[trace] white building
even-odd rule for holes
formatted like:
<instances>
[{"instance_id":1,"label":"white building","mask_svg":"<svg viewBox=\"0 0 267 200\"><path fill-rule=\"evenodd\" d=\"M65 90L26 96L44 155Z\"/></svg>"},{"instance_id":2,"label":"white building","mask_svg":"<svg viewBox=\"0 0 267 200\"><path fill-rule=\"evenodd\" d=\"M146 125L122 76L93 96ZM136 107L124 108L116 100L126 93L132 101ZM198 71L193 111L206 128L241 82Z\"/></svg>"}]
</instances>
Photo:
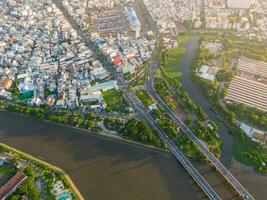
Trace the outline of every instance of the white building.
<instances>
[{"instance_id":1,"label":"white building","mask_svg":"<svg viewBox=\"0 0 267 200\"><path fill-rule=\"evenodd\" d=\"M136 35L136 38L140 37L141 25L141 24L133 7L130 7L128 10L128 15L133 31L135 31Z\"/></svg>"},{"instance_id":2,"label":"white building","mask_svg":"<svg viewBox=\"0 0 267 200\"><path fill-rule=\"evenodd\" d=\"M229 8L242 9L249 9L252 4L254 4L255 0L227 0L227 4Z\"/></svg>"}]
</instances>

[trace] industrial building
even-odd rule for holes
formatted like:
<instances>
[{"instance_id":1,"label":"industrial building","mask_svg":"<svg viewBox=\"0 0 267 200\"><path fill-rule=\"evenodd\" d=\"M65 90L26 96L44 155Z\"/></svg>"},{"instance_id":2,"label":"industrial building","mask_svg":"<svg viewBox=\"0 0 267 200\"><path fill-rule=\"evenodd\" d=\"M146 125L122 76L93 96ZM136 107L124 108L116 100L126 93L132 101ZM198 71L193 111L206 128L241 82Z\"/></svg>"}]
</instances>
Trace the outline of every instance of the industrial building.
<instances>
[{"instance_id":1,"label":"industrial building","mask_svg":"<svg viewBox=\"0 0 267 200\"><path fill-rule=\"evenodd\" d=\"M239 71L242 75L244 75L256 78L258 77L258 79L263 79L267 81L267 63L265 62L259 61L252 59L244 57L241 57L239 60L237 67Z\"/></svg>"},{"instance_id":2,"label":"industrial building","mask_svg":"<svg viewBox=\"0 0 267 200\"><path fill-rule=\"evenodd\" d=\"M226 98L227 103L231 103L233 102L238 103L242 103L250 107L257 108L263 111L267 112L267 85L244 77L235 76L232 80L229 87Z\"/></svg>"},{"instance_id":3,"label":"industrial building","mask_svg":"<svg viewBox=\"0 0 267 200\"><path fill-rule=\"evenodd\" d=\"M227 4L229 8L242 9L249 9L252 4L254 4L255 0L227 0Z\"/></svg>"}]
</instances>

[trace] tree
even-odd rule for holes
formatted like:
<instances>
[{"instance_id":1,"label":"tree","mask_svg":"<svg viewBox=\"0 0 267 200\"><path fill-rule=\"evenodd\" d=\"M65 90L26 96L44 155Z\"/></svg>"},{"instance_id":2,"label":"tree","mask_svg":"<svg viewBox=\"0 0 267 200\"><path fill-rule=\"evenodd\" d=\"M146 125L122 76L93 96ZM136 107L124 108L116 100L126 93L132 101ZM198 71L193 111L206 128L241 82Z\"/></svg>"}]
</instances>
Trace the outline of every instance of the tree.
<instances>
[{"instance_id":1,"label":"tree","mask_svg":"<svg viewBox=\"0 0 267 200\"><path fill-rule=\"evenodd\" d=\"M216 77L216 79L221 82L226 82L230 81L232 77L232 73L229 71L225 69L221 69L217 72Z\"/></svg>"},{"instance_id":2,"label":"tree","mask_svg":"<svg viewBox=\"0 0 267 200\"><path fill-rule=\"evenodd\" d=\"M231 112L230 111L228 115L228 119L231 123L235 123L236 117L235 113Z\"/></svg>"},{"instance_id":3,"label":"tree","mask_svg":"<svg viewBox=\"0 0 267 200\"><path fill-rule=\"evenodd\" d=\"M11 200L20 200L20 195L16 194L14 195L12 195L10 199Z\"/></svg>"}]
</instances>

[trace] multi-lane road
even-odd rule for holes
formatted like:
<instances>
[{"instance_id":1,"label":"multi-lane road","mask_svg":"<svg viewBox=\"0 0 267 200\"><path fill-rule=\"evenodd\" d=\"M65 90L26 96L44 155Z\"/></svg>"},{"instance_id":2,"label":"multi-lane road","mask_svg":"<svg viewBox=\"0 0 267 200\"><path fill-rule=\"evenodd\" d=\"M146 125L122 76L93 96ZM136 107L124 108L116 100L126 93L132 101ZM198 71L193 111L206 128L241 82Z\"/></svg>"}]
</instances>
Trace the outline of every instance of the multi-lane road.
<instances>
[{"instance_id":1,"label":"multi-lane road","mask_svg":"<svg viewBox=\"0 0 267 200\"><path fill-rule=\"evenodd\" d=\"M170 150L178 161L182 164L182 165L193 178L199 186L211 200L219 200L221 199L213 189L191 163L189 160L183 153L174 143L163 131L157 124L153 118L138 99L135 95L133 91L129 90L126 90L125 93L126 97L130 100L132 105L136 112L138 112L144 120L146 120L151 127L156 131L159 137L163 142L167 144Z\"/></svg>"},{"instance_id":2,"label":"multi-lane road","mask_svg":"<svg viewBox=\"0 0 267 200\"><path fill-rule=\"evenodd\" d=\"M109 70L113 76L117 78L119 83L124 89L126 97L130 100L133 106L134 110L138 112L149 124L152 127L156 130L161 140L167 144L170 150L173 154L179 161L198 184L210 199L215 200L221 199L191 163L185 155L176 146L171 139L168 138L152 117L143 106L137 98L134 93L134 92L127 89L127 83L123 82L121 76L117 76L114 72L115 70L111 68L110 63L104 55L95 47L88 34L83 32L76 22L69 14L63 6L59 0L53 0L59 8L62 11L66 18L81 37L82 41L84 41L86 45L96 52L96 55L106 61L105 65ZM201 141L191 132L179 118L161 99L156 92L154 88L153 82L154 78L154 71L159 65L159 58L158 56L161 50L162 45L160 35L158 38L159 44L157 49L152 59L152 63L150 66L146 86L150 95L154 98L158 105L162 107L173 120L181 129L203 153L207 158L216 168L227 180L239 194L243 199L255 200L246 190L231 174L213 155Z\"/></svg>"},{"instance_id":3,"label":"multi-lane road","mask_svg":"<svg viewBox=\"0 0 267 200\"><path fill-rule=\"evenodd\" d=\"M147 90L151 96L160 107L162 107L172 120L178 125L182 132L186 134L189 139L194 143L210 162L217 170L227 181L236 191L239 195L241 197L244 199L254 200L253 196L242 186L239 182L226 168L209 150L204 143L199 140L194 134L182 121L173 111L159 96L156 91L154 87L154 73L155 69L159 68L159 57L155 55L153 59L152 57L152 62L149 69L148 70L148 77L146 82L146 86ZM160 49L160 44L159 47Z\"/></svg>"}]
</instances>

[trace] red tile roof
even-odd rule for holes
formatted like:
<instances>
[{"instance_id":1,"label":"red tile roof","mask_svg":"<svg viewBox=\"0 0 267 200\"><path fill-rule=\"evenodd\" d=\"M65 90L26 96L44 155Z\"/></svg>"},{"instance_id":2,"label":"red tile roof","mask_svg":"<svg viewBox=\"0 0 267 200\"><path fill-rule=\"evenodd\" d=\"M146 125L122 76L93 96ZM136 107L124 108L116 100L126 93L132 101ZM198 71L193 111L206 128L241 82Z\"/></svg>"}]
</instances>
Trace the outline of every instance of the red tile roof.
<instances>
[{"instance_id":1,"label":"red tile roof","mask_svg":"<svg viewBox=\"0 0 267 200\"><path fill-rule=\"evenodd\" d=\"M4 199L12 193L23 181L27 178L26 175L25 175L21 172L17 172L16 175L15 175L4 185L0 188L0 200L3 200Z\"/></svg>"}]
</instances>

